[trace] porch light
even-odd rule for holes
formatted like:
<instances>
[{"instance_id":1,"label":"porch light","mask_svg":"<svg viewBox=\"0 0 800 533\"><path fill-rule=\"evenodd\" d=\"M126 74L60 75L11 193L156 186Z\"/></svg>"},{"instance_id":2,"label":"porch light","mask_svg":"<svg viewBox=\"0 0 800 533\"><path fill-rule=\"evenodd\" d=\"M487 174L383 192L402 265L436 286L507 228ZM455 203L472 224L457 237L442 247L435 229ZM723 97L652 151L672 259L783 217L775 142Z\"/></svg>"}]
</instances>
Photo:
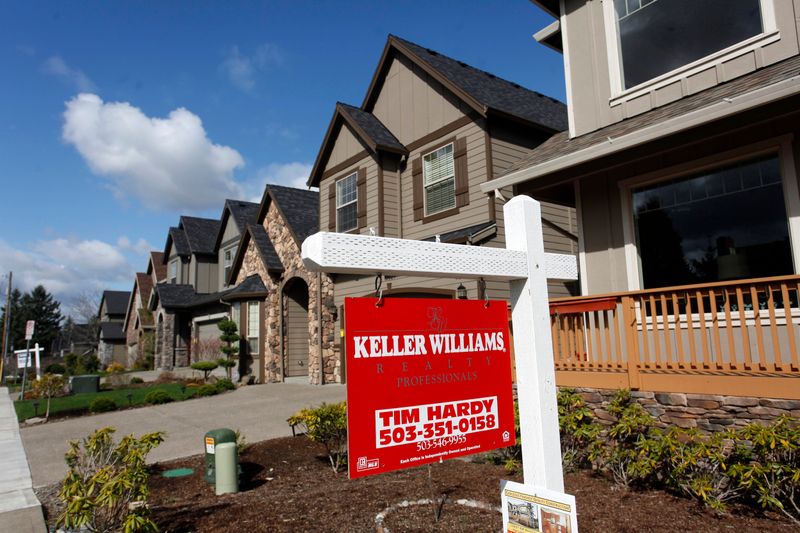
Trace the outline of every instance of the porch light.
<instances>
[{"instance_id":1,"label":"porch light","mask_svg":"<svg viewBox=\"0 0 800 533\"><path fill-rule=\"evenodd\" d=\"M464 284L460 283L456 290L456 295L457 299L464 300L468 299L467 298L467 289L462 285Z\"/></svg>"}]
</instances>

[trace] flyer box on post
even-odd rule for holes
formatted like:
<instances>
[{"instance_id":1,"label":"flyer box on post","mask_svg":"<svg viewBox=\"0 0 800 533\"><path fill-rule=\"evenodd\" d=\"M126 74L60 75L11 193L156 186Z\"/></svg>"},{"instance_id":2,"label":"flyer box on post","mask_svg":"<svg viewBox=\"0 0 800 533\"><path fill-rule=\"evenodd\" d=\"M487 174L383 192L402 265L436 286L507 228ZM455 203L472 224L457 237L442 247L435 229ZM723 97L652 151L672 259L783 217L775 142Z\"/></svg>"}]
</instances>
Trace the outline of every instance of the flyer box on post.
<instances>
[{"instance_id":1,"label":"flyer box on post","mask_svg":"<svg viewBox=\"0 0 800 533\"><path fill-rule=\"evenodd\" d=\"M377 298L345 298L345 344L347 372L348 441L349 475L353 478L401 469L513 445L515 441L507 303L499 301L387 298L378 303Z\"/></svg>"},{"instance_id":2,"label":"flyer box on post","mask_svg":"<svg viewBox=\"0 0 800 533\"><path fill-rule=\"evenodd\" d=\"M503 532L508 533L578 533L577 516L574 496L536 486L508 481L501 481L501 504L503 516Z\"/></svg>"}]
</instances>

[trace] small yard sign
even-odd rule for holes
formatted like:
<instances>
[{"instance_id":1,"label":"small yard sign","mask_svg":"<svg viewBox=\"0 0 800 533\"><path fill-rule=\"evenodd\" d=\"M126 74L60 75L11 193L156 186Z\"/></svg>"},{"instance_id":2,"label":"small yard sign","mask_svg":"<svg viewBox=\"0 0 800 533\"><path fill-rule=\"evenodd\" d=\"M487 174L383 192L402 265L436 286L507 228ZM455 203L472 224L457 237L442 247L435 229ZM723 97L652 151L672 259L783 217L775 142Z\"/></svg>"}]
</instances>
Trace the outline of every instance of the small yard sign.
<instances>
[{"instance_id":1,"label":"small yard sign","mask_svg":"<svg viewBox=\"0 0 800 533\"><path fill-rule=\"evenodd\" d=\"M510 360L510 343L506 303L462 300L345 298L347 373L349 475L353 478L405 468L509 446L515 442Z\"/></svg>"},{"instance_id":2,"label":"small yard sign","mask_svg":"<svg viewBox=\"0 0 800 533\"><path fill-rule=\"evenodd\" d=\"M502 481L501 486L501 503L503 515L503 531L510 533L578 533L575 502L574 496L569 495L535 486L507 481Z\"/></svg>"},{"instance_id":3,"label":"small yard sign","mask_svg":"<svg viewBox=\"0 0 800 533\"><path fill-rule=\"evenodd\" d=\"M33 337L35 325L35 321L33 320L29 320L26 322L25 339L26 340L31 340Z\"/></svg>"}]
</instances>

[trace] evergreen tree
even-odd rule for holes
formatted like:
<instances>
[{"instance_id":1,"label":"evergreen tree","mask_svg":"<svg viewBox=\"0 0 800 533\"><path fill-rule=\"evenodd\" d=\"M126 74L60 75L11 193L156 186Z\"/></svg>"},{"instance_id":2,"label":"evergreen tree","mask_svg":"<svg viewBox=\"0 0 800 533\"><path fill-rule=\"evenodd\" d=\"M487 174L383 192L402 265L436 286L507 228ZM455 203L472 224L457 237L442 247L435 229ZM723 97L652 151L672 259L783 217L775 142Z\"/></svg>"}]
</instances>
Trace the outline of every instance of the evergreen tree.
<instances>
[{"instance_id":1,"label":"evergreen tree","mask_svg":"<svg viewBox=\"0 0 800 533\"><path fill-rule=\"evenodd\" d=\"M20 303L20 310L19 314L22 320L21 336L14 341L16 346L25 346L24 332L25 322L29 320L34 320L36 325L31 344L37 343L48 353L51 349L52 344L60 332L60 325L62 318L60 311L60 304L42 285L38 285L31 291L22 296Z\"/></svg>"}]
</instances>

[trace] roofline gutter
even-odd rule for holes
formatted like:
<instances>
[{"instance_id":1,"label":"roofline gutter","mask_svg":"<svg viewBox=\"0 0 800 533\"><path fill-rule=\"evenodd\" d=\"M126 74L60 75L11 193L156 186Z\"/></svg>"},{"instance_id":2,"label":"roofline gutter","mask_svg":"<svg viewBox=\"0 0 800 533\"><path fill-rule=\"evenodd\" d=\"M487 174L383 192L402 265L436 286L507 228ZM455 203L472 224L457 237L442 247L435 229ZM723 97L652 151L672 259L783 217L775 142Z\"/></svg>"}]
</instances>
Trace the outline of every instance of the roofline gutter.
<instances>
[{"instance_id":1,"label":"roofline gutter","mask_svg":"<svg viewBox=\"0 0 800 533\"><path fill-rule=\"evenodd\" d=\"M601 143L558 158L515 171L496 179L481 184L480 188L485 193L524 182L645 144L704 124L750 110L774 101L800 94L800 74L771 85L731 98L725 98L714 104L665 121L613 139L609 138Z\"/></svg>"}]
</instances>

